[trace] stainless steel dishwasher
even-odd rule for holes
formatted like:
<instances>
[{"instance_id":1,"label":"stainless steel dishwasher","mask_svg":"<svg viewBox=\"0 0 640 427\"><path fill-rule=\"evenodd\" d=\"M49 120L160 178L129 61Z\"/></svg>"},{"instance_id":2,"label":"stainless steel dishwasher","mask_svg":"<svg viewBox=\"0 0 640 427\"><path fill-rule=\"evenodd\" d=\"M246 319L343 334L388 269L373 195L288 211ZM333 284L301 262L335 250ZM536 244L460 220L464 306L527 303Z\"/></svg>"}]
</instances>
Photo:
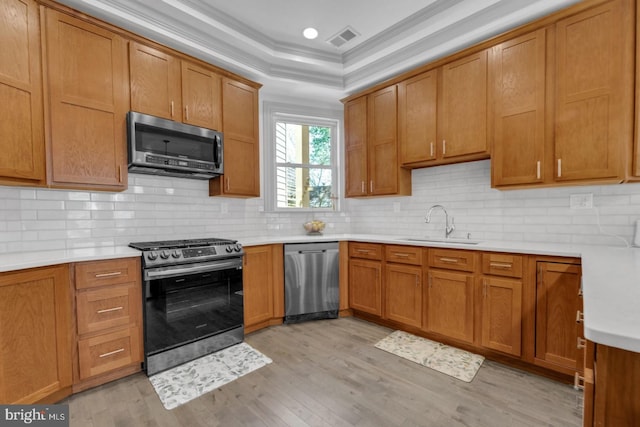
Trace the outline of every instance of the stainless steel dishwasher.
<instances>
[{"instance_id":1,"label":"stainless steel dishwasher","mask_svg":"<svg viewBox=\"0 0 640 427\"><path fill-rule=\"evenodd\" d=\"M310 320L333 318L338 318L339 300L339 265L338 242L319 242L315 243L284 244L285 294L285 323L292 323Z\"/></svg>"}]
</instances>

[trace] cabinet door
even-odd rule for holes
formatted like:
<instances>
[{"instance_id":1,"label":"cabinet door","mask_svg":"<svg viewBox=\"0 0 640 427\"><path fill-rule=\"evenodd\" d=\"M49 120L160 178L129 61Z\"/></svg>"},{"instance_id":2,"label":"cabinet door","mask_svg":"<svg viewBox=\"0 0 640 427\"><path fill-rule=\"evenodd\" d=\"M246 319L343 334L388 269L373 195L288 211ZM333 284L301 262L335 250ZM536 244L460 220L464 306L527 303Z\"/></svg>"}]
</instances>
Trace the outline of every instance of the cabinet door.
<instances>
[{"instance_id":1,"label":"cabinet door","mask_svg":"<svg viewBox=\"0 0 640 427\"><path fill-rule=\"evenodd\" d=\"M186 61L182 61L182 100L184 109L183 122L191 125L203 127L220 131L222 128L222 99L221 90L222 78L212 70L198 66ZM253 110L250 108L243 112L248 115Z\"/></svg>"},{"instance_id":2,"label":"cabinet door","mask_svg":"<svg viewBox=\"0 0 640 427\"><path fill-rule=\"evenodd\" d=\"M442 101L440 111L440 130L439 135L441 140L438 146L442 158L446 159L460 156L485 153L488 157L489 149L487 125L487 51L483 51L443 66L442 71Z\"/></svg>"},{"instance_id":3,"label":"cabinet door","mask_svg":"<svg viewBox=\"0 0 640 427\"><path fill-rule=\"evenodd\" d=\"M380 90L368 96L367 106L368 110L367 118L368 124L367 143L368 157L369 195L381 195L396 194L398 190L398 167L399 169L397 146L397 93L395 85Z\"/></svg>"},{"instance_id":4,"label":"cabinet door","mask_svg":"<svg viewBox=\"0 0 640 427\"><path fill-rule=\"evenodd\" d=\"M223 82L223 121L224 143L224 175L210 181L210 195L223 195L245 197L260 197L260 191L258 108L258 90L245 84L224 77Z\"/></svg>"},{"instance_id":5,"label":"cabinet door","mask_svg":"<svg viewBox=\"0 0 640 427\"><path fill-rule=\"evenodd\" d=\"M42 106L42 83L40 61L40 43L38 6L33 0L0 0L0 40L4 41L0 53L0 115L1 119L0 124L0 179L6 178L8 184L22 182L37 184L43 183L45 178L44 129Z\"/></svg>"},{"instance_id":6,"label":"cabinet door","mask_svg":"<svg viewBox=\"0 0 640 427\"><path fill-rule=\"evenodd\" d=\"M578 309L578 296L580 285L580 265L546 262L538 262L537 269L536 304L536 336L535 361L541 365L573 375L576 369L577 355L576 345L577 341L576 313Z\"/></svg>"},{"instance_id":7,"label":"cabinet door","mask_svg":"<svg viewBox=\"0 0 640 427\"><path fill-rule=\"evenodd\" d=\"M483 301L482 306L482 336L481 340L482 346L516 356L521 356L522 312L522 282L518 280L501 279L485 276L482 280Z\"/></svg>"},{"instance_id":8,"label":"cabinet door","mask_svg":"<svg viewBox=\"0 0 640 427\"><path fill-rule=\"evenodd\" d=\"M0 402L7 404L25 404L56 401L69 394L72 381L71 332L71 303L68 265L43 268L0 274Z\"/></svg>"},{"instance_id":9,"label":"cabinet door","mask_svg":"<svg viewBox=\"0 0 640 427\"><path fill-rule=\"evenodd\" d=\"M180 60L173 56L161 51L135 42L131 42L129 48L130 74L131 100L131 110L177 121L182 121L181 84L181 69Z\"/></svg>"},{"instance_id":10,"label":"cabinet door","mask_svg":"<svg viewBox=\"0 0 640 427\"><path fill-rule=\"evenodd\" d=\"M617 182L623 180L625 171L623 161L627 156L626 150L632 145L633 131L632 115L633 111L633 16L622 8L625 1L612 1L556 23L556 53L557 71L555 121L555 180L562 181L589 179L609 179Z\"/></svg>"},{"instance_id":11,"label":"cabinet door","mask_svg":"<svg viewBox=\"0 0 640 427\"><path fill-rule=\"evenodd\" d=\"M243 271L244 315L244 323L246 327L270 320L273 316L274 311L273 298L273 275L272 271L273 259L272 249L270 245L246 247L245 252Z\"/></svg>"},{"instance_id":12,"label":"cabinet door","mask_svg":"<svg viewBox=\"0 0 640 427\"><path fill-rule=\"evenodd\" d=\"M357 259L351 259L349 263L349 299L351 308L378 316L382 316L382 268L380 262Z\"/></svg>"},{"instance_id":13,"label":"cabinet door","mask_svg":"<svg viewBox=\"0 0 640 427\"><path fill-rule=\"evenodd\" d=\"M494 114L494 135L491 167L492 173L492 186L497 187L511 185L538 183L544 179L545 112L546 30L542 29L535 32L510 40L492 48L490 66L493 86Z\"/></svg>"},{"instance_id":14,"label":"cabinet door","mask_svg":"<svg viewBox=\"0 0 640 427\"><path fill-rule=\"evenodd\" d=\"M430 270L428 274L428 287L425 329L449 337L473 344L474 309L473 275L461 273L435 270Z\"/></svg>"},{"instance_id":15,"label":"cabinet door","mask_svg":"<svg viewBox=\"0 0 640 427\"><path fill-rule=\"evenodd\" d=\"M386 291L385 308L385 318L399 322L410 326L421 327L422 323L422 268L404 265L385 264L385 287Z\"/></svg>"},{"instance_id":16,"label":"cabinet door","mask_svg":"<svg viewBox=\"0 0 640 427\"><path fill-rule=\"evenodd\" d=\"M400 159L401 164L405 165L432 160L436 158L435 144L437 136L436 132L437 88L437 70L432 70L402 82L398 84L398 116Z\"/></svg>"},{"instance_id":17,"label":"cabinet door","mask_svg":"<svg viewBox=\"0 0 640 427\"><path fill-rule=\"evenodd\" d=\"M346 172L345 185L345 196L350 197L363 196L367 194L367 183L368 179L367 174L367 97L364 96L348 102L344 105L345 113L345 168Z\"/></svg>"},{"instance_id":18,"label":"cabinet door","mask_svg":"<svg viewBox=\"0 0 640 427\"><path fill-rule=\"evenodd\" d=\"M53 186L69 188L92 188L106 190L123 190L127 186L125 150L126 143L125 116L128 109L128 78L126 42L120 37L104 29L47 8L46 13L46 33L49 88L49 112L51 119L50 151L51 161L51 178Z\"/></svg>"}]
</instances>

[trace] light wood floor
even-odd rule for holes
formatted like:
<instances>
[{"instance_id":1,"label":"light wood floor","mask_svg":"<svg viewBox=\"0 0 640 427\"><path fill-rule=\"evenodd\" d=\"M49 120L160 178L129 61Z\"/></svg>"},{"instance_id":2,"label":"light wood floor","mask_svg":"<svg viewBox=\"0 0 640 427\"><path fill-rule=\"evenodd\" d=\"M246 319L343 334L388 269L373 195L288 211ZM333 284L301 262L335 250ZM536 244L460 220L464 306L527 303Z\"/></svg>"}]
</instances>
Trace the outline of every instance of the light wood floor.
<instances>
[{"instance_id":1,"label":"light wood floor","mask_svg":"<svg viewBox=\"0 0 640 427\"><path fill-rule=\"evenodd\" d=\"M463 382L374 348L374 344L389 333L389 329L353 318L343 318L273 327L248 335L245 341L272 359L273 363L171 411L165 410L144 374L139 374L72 396L65 401L70 405L71 427L119 426L189 426L458 426L481 427L520 426L581 426L581 417L576 401L582 396L570 386L516 370L487 360L471 383Z\"/></svg>"}]
</instances>

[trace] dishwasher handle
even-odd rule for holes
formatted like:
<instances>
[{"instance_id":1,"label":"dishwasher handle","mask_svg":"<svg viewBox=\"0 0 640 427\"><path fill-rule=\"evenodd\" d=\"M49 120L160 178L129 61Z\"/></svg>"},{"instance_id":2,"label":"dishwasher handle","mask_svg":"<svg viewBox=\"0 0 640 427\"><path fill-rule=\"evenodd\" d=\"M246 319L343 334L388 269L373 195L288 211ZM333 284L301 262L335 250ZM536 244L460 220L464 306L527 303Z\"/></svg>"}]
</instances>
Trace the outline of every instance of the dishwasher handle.
<instances>
[{"instance_id":1,"label":"dishwasher handle","mask_svg":"<svg viewBox=\"0 0 640 427\"><path fill-rule=\"evenodd\" d=\"M301 250L297 252L300 254L317 254L326 253L327 250L325 249L321 249L323 250Z\"/></svg>"}]
</instances>

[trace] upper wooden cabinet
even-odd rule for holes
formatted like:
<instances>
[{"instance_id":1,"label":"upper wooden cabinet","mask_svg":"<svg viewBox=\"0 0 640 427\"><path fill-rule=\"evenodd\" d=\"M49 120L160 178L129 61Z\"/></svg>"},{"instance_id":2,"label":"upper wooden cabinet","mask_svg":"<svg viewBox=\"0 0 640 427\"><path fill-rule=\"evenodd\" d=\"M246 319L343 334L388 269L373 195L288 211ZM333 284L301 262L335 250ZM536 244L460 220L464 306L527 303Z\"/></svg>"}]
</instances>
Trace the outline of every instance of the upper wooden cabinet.
<instances>
[{"instance_id":1,"label":"upper wooden cabinet","mask_svg":"<svg viewBox=\"0 0 640 427\"><path fill-rule=\"evenodd\" d=\"M46 64L48 68L48 114L50 118L50 132L48 143L50 185L54 187L105 190L124 190L127 185L126 141L125 115L129 108L128 92L129 88L126 41L116 34L97 26L50 9L46 9Z\"/></svg>"},{"instance_id":2,"label":"upper wooden cabinet","mask_svg":"<svg viewBox=\"0 0 640 427\"><path fill-rule=\"evenodd\" d=\"M71 302L68 264L59 266L0 273L0 378L0 402L7 404L53 403L71 394L72 374L72 349Z\"/></svg>"},{"instance_id":3,"label":"upper wooden cabinet","mask_svg":"<svg viewBox=\"0 0 640 427\"><path fill-rule=\"evenodd\" d=\"M633 3L627 0L615 0L562 19L552 26L512 39L494 47L491 52L491 76L494 105L494 147L492 157L492 186L497 187L510 187L585 182L622 182L628 174L633 136L633 95L630 89L633 85Z\"/></svg>"},{"instance_id":4,"label":"upper wooden cabinet","mask_svg":"<svg viewBox=\"0 0 640 427\"><path fill-rule=\"evenodd\" d=\"M129 54L131 85L131 110L216 130L221 130L222 126L222 77L213 70L176 57L165 52L133 41L129 48Z\"/></svg>"},{"instance_id":5,"label":"upper wooden cabinet","mask_svg":"<svg viewBox=\"0 0 640 427\"><path fill-rule=\"evenodd\" d=\"M223 78L222 87L224 147L224 175L210 180L210 196L251 197L260 197L259 138L258 89L243 83L227 78Z\"/></svg>"},{"instance_id":6,"label":"upper wooden cabinet","mask_svg":"<svg viewBox=\"0 0 640 427\"><path fill-rule=\"evenodd\" d=\"M557 22L556 27L555 55L556 59L555 106L554 177L556 181L601 180L620 182L626 178L626 164L633 137L633 47L634 43L633 2L628 0L616 0Z\"/></svg>"},{"instance_id":7,"label":"upper wooden cabinet","mask_svg":"<svg viewBox=\"0 0 640 427\"><path fill-rule=\"evenodd\" d=\"M403 166L412 168L488 158L490 149L488 134L488 126L487 51L482 51L421 74L398 84L398 115L401 161Z\"/></svg>"},{"instance_id":8,"label":"upper wooden cabinet","mask_svg":"<svg viewBox=\"0 0 640 427\"><path fill-rule=\"evenodd\" d=\"M497 45L491 49L490 60L491 79L494 104L494 143L491 162L492 186L497 187L524 184L540 183L544 180L546 130L545 126L546 60L546 30L542 29Z\"/></svg>"},{"instance_id":9,"label":"upper wooden cabinet","mask_svg":"<svg viewBox=\"0 0 640 427\"><path fill-rule=\"evenodd\" d=\"M43 185L45 180L45 155L40 52L40 39L38 5L32 0L0 0L0 38L2 45L0 52L0 123L0 183L12 185L20 184L35 185Z\"/></svg>"},{"instance_id":10,"label":"upper wooden cabinet","mask_svg":"<svg viewBox=\"0 0 640 427\"><path fill-rule=\"evenodd\" d=\"M400 168L399 162L397 134L397 87L393 85L372 93L365 98L360 98L352 101L345 106L346 146L346 168L347 172L346 197L394 195L405 195L410 194L411 186L411 178L410 171Z\"/></svg>"}]
</instances>

